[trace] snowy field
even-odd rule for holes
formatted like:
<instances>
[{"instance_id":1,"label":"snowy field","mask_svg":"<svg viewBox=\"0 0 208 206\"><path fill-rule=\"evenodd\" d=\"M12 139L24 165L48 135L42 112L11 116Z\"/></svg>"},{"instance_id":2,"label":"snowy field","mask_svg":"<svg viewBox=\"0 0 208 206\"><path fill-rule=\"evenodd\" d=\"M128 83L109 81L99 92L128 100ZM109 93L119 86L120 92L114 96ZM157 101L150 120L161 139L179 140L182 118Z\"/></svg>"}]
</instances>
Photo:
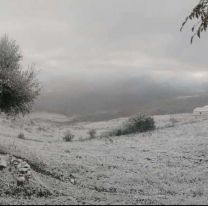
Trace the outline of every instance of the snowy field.
<instances>
[{"instance_id":1,"label":"snowy field","mask_svg":"<svg viewBox=\"0 0 208 206\"><path fill-rule=\"evenodd\" d=\"M115 128L127 119L123 118L102 122L83 122L75 123L69 118L62 115L43 113L35 113L23 119L10 120L2 116L0 119L0 153L3 155L9 154L22 159L31 164L34 181L52 193L47 196L33 196L27 197L23 194L19 193L11 194L2 192L0 195L0 204L36 204L208 204L208 117L204 116L194 116L190 114L155 116L157 129L153 132L123 136L121 137L101 138L102 134ZM73 142L64 142L62 138L69 129L75 136ZM9 181L9 176L0 170L0 177L4 176L4 180L0 179L0 188L4 187ZM91 129L96 129L98 138L90 140L87 132ZM17 138L19 133L24 133L26 139L21 139Z\"/></svg>"}]
</instances>

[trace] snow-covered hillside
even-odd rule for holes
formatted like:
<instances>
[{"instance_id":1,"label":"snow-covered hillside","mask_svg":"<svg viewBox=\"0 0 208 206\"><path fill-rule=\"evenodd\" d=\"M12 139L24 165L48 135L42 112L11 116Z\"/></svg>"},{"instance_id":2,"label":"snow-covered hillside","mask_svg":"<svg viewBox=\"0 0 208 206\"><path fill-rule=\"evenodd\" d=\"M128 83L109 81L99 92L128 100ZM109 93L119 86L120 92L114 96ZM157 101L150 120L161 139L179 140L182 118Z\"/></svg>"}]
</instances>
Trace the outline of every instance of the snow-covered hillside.
<instances>
[{"instance_id":1,"label":"snow-covered hillside","mask_svg":"<svg viewBox=\"0 0 208 206\"><path fill-rule=\"evenodd\" d=\"M84 122L74 123L70 118L60 115L44 113L46 114L32 114L24 119L10 120L2 116L0 120L0 152L3 155L9 154L22 159L31 165L34 181L33 187L36 188L37 183L51 192L48 196L39 197L31 196L29 200L20 193L16 195L0 193L0 203L9 204L15 203L20 204L125 204L207 204L208 198L208 117L198 117L191 114L155 116L157 128L154 132L148 133L130 135L118 137L89 139L88 131L95 128L98 136L120 125L126 118L116 119L104 122ZM69 129L75 135L75 139L71 142L64 142L62 138ZM5 186L10 179L4 171L0 171L1 177L5 176L3 181L0 177L0 187ZM22 132L25 136L25 140L17 138L18 134Z\"/></svg>"}]
</instances>

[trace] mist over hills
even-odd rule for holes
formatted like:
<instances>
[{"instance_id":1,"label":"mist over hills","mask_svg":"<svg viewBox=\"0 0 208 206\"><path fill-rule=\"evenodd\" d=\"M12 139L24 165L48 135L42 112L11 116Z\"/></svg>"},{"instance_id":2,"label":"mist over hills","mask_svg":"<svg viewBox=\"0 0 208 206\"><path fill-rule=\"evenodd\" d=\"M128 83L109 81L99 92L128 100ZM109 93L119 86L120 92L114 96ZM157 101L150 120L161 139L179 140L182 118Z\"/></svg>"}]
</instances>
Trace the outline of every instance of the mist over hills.
<instances>
[{"instance_id":1,"label":"mist over hills","mask_svg":"<svg viewBox=\"0 0 208 206\"><path fill-rule=\"evenodd\" d=\"M101 86L98 86L97 83L87 82L79 83L81 82L63 81L55 84L51 84L46 87L51 89L48 91L44 91L38 100L35 105L35 110L41 110L64 114L70 116L74 116L82 120L104 120L119 117L133 115L140 113L155 114L183 113L190 112L196 107L208 104L208 84L206 83L197 83L190 80L186 82L178 80L172 81L158 81L151 77L143 76L141 77L133 77L114 82L112 81Z\"/></svg>"}]
</instances>

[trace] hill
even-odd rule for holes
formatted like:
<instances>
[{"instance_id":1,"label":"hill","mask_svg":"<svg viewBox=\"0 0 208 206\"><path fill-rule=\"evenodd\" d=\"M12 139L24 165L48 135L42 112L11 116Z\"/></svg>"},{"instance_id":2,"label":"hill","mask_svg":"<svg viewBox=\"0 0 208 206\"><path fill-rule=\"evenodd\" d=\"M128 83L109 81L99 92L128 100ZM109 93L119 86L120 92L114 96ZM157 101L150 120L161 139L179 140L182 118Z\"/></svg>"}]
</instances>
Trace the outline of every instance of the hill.
<instances>
[{"instance_id":1,"label":"hill","mask_svg":"<svg viewBox=\"0 0 208 206\"><path fill-rule=\"evenodd\" d=\"M208 149L208 117L196 117L189 114L154 116L157 128L154 132L130 135L118 137L89 139L87 134L90 129L96 129L98 135L114 128L125 120L125 118L116 119L108 121L96 122L80 122L76 123L62 115L43 113L45 114L34 114L23 119L10 120L5 117L1 116L0 121L0 159L13 158L12 163L5 168L0 170L0 188L4 188L0 194L0 203L3 204L206 204L208 200L207 162ZM20 164L28 164L31 172L31 178L26 187L17 186L15 182L19 167L14 165L15 160ZM64 142L62 138L68 129L75 135L75 139L71 142ZM17 138L19 132L23 133L25 138L21 139Z\"/></svg>"},{"instance_id":2,"label":"hill","mask_svg":"<svg viewBox=\"0 0 208 206\"><path fill-rule=\"evenodd\" d=\"M203 106L208 104L207 84L201 82L197 84L192 81L186 82L174 80L161 82L154 78L142 77L132 77L131 79L109 82L105 82L104 86L97 87L94 82L83 83L77 82L73 84L65 80L61 82L57 82L52 85L46 85L45 88L51 88L48 91L45 89L35 105L35 111L45 111L59 113L70 116L73 116L77 118L81 121L98 121L109 120L114 118L127 117L142 112L152 115L176 113L191 113L196 106Z\"/></svg>"}]
</instances>

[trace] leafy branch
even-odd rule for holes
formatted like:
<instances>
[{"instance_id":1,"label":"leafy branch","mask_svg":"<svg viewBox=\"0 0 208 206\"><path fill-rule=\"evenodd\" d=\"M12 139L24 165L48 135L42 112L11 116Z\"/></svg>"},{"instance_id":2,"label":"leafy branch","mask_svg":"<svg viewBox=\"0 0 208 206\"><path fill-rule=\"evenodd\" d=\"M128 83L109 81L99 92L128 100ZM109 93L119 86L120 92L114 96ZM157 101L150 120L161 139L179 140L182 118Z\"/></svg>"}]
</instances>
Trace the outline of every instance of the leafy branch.
<instances>
[{"instance_id":1,"label":"leafy branch","mask_svg":"<svg viewBox=\"0 0 208 206\"><path fill-rule=\"evenodd\" d=\"M193 33L191 37L191 43L193 43L194 38L197 36L199 38L201 37L201 33L206 31L208 26L208 0L200 0L198 4L196 5L192 11L189 16L187 16L185 20L182 24L180 31L182 31L185 25L189 21L198 20L197 23L194 24L191 29L192 33Z\"/></svg>"}]
</instances>

